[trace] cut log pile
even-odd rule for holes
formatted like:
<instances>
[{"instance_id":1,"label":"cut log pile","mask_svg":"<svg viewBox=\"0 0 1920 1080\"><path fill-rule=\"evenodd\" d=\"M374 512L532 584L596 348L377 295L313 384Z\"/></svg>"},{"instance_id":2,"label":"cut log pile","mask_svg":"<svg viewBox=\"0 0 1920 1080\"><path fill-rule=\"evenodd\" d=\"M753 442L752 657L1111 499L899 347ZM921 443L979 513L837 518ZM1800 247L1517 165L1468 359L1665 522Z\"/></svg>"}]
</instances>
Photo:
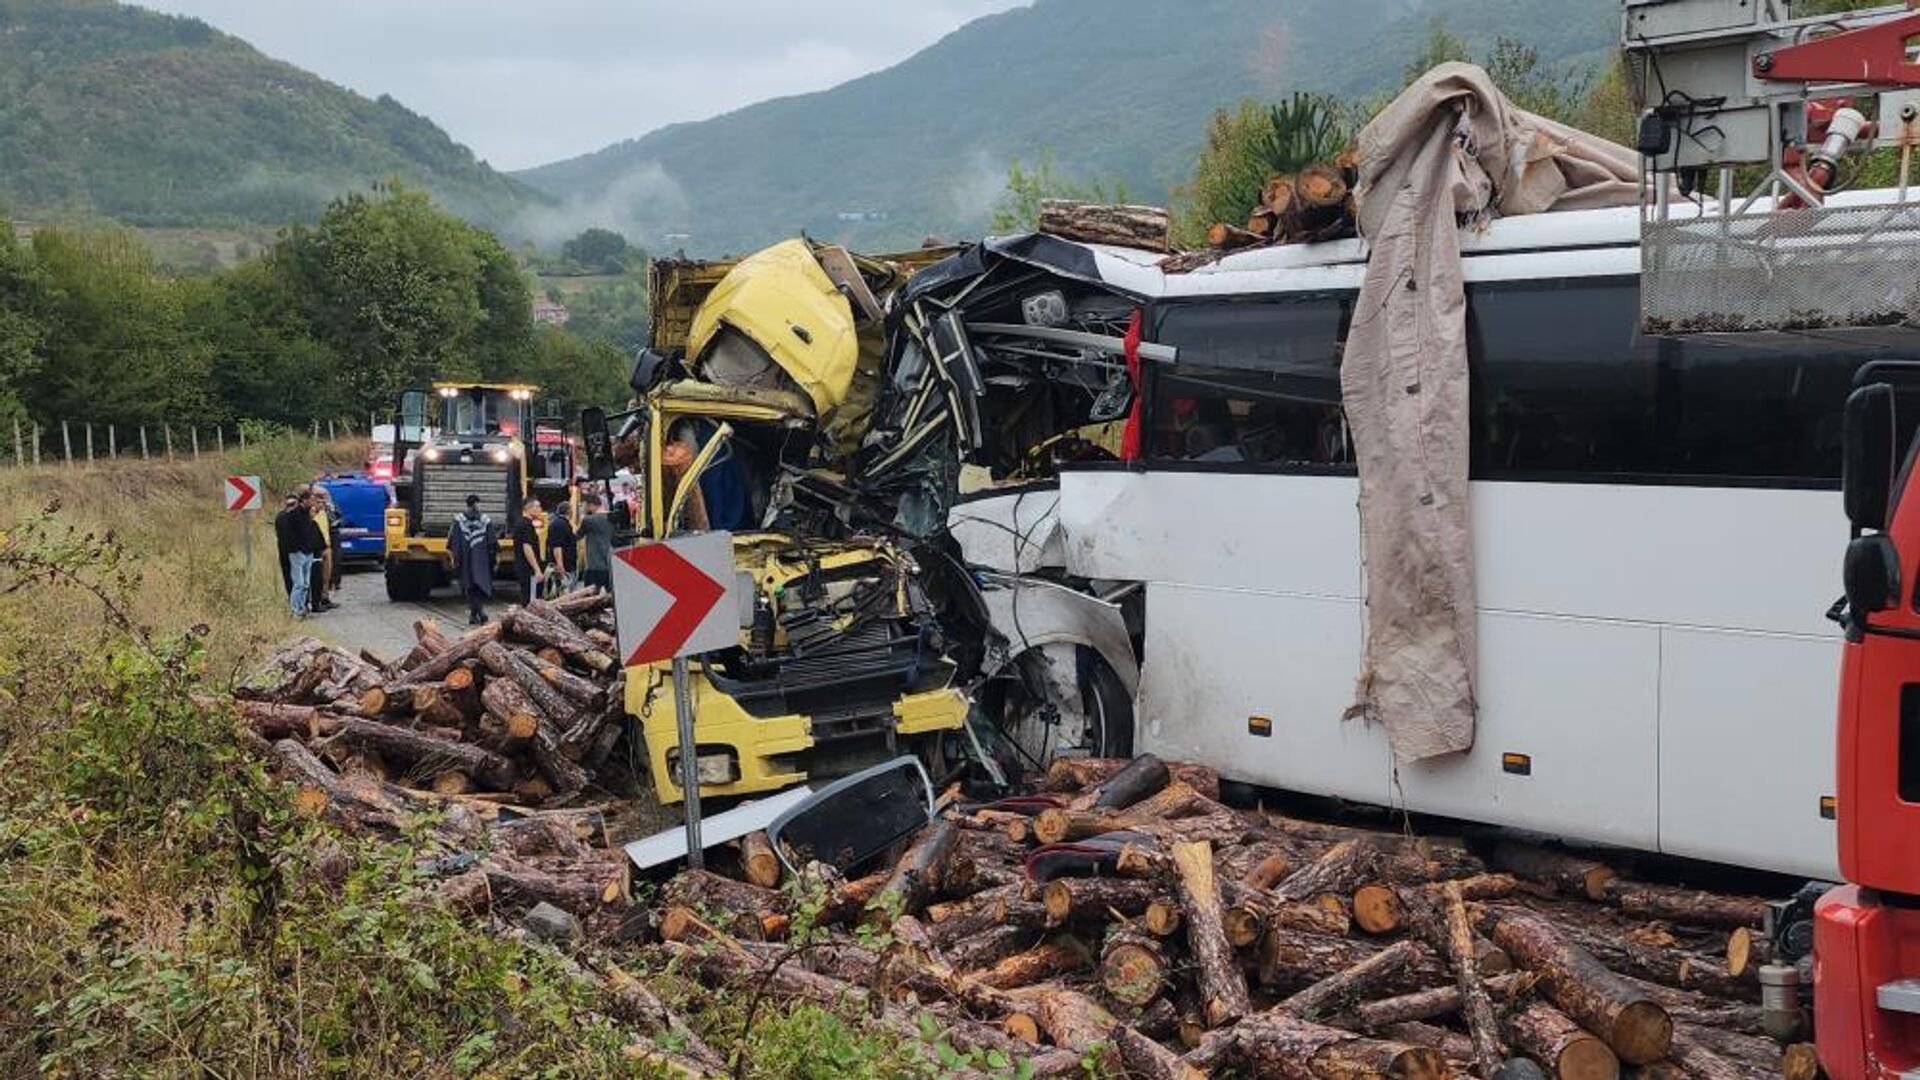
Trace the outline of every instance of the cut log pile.
<instances>
[{"instance_id":1,"label":"cut log pile","mask_svg":"<svg viewBox=\"0 0 1920 1080\"><path fill-rule=\"evenodd\" d=\"M1491 1077L1516 1058L1530 1058L1555 1080L1617 1080L1625 1074L1813 1080L1809 1049L1762 1038L1758 983L1746 962L1765 907L1762 901L1621 880L1605 865L1547 848L1405 835L1226 808L1211 771L1146 758L1057 762L1042 787L1048 798L1000 806L950 807L887 867L843 882L816 866L778 890L778 860L762 865L754 881L687 871L666 886L649 926L660 943L645 947L705 980L790 1000L835 1004L909 1037L932 1022L953 1047L1028 1059L1034 1076L1082 1075L1089 1054L1113 1075L1188 1079L1222 1072L1326 1080ZM741 845L740 873L754 873L754 839Z\"/></svg>"},{"instance_id":2,"label":"cut log pile","mask_svg":"<svg viewBox=\"0 0 1920 1080\"><path fill-rule=\"evenodd\" d=\"M281 650L236 691L238 710L257 735L271 742L291 739L332 767L336 777L312 776L311 809L343 816L328 790L351 776L399 789L398 799L477 796L547 808L577 803L622 734L623 684L613 653L610 594L587 588L551 601L536 600L456 639L428 618L415 623L416 645L393 664L366 653L354 655L306 637Z\"/></svg>"}]
</instances>

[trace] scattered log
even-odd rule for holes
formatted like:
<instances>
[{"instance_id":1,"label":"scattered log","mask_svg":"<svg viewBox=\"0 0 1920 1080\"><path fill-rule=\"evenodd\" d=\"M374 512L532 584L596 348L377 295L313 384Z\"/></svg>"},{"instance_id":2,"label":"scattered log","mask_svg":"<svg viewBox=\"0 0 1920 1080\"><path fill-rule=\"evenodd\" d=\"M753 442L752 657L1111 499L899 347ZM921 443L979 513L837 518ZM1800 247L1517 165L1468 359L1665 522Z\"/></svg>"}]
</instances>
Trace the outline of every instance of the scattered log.
<instances>
[{"instance_id":1,"label":"scattered log","mask_svg":"<svg viewBox=\"0 0 1920 1080\"><path fill-rule=\"evenodd\" d=\"M1456 983L1356 1004L1345 1019L1351 1022L1342 1025L1372 1030L1379 1029L1401 1022L1433 1020L1459 1012L1462 1000L1459 988ZM1489 994L1506 1000L1516 987L1529 988L1532 981L1509 974L1483 980L1483 985Z\"/></svg>"},{"instance_id":2,"label":"scattered log","mask_svg":"<svg viewBox=\"0 0 1920 1080\"><path fill-rule=\"evenodd\" d=\"M1672 1022L1665 1008L1596 960L1591 954L1569 943L1551 924L1536 916L1514 912L1502 915L1494 929L1493 940L1507 951L1517 965L1537 973L1548 998L1578 1024L1600 1036L1622 1061L1632 1064L1646 1064L1666 1057L1672 1038Z\"/></svg>"},{"instance_id":3,"label":"scattered log","mask_svg":"<svg viewBox=\"0 0 1920 1080\"><path fill-rule=\"evenodd\" d=\"M406 671L391 682L389 686L410 686L425 682L435 682L444 679L447 673L467 660L477 657L482 649L498 640L502 631L500 623L494 622L477 628L451 644L447 648Z\"/></svg>"},{"instance_id":4,"label":"scattered log","mask_svg":"<svg viewBox=\"0 0 1920 1080\"><path fill-rule=\"evenodd\" d=\"M1125 809L1164 789L1171 781L1170 771L1162 760L1150 753L1134 759L1119 771L1091 788L1069 805L1073 809L1117 811Z\"/></svg>"},{"instance_id":5,"label":"scattered log","mask_svg":"<svg viewBox=\"0 0 1920 1080\"><path fill-rule=\"evenodd\" d=\"M1073 792L1096 787L1124 769L1131 763L1130 759L1108 758L1056 758L1049 766L1042 788L1050 792ZM1219 774L1209 767L1180 763L1167 765L1170 776L1182 780L1206 798L1216 801L1220 798Z\"/></svg>"},{"instance_id":6,"label":"scattered log","mask_svg":"<svg viewBox=\"0 0 1920 1080\"><path fill-rule=\"evenodd\" d=\"M1232 1029L1233 1052L1261 1076L1305 1077L1314 1080L1445 1080L1453 1075L1443 1054L1430 1048L1358 1036L1344 1030L1323 1026L1282 1014L1268 1012L1245 1018Z\"/></svg>"},{"instance_id":7,"label":"scattered log","mask_svg":"<svg viewBox=\"0 0 1920 1080\"><path fill-rule=\"evenodd\" d=\"M1258 246L1270 240L1273 219L1267 215L1256 215L1250 226L1261 224L1266 228L1240 228L1224 222L1217 222L1208 227L1207 242L1212 249L1226 251Z\"/></svg>"},{"instance_id":8,"label":"scattered log","mask_svg":"<svg viewBox=\"0 0 1920 1080\"><path fill-rule=\"evenodd\" d=\"M1155 936L1129 927L1119 926L1109 932L1103 947L1100 970L1101 984L1116 1001L1136 1007L1144 1006L1160 997L1169 980L1169 966L1166 950Z\"/></svg>"},{"instance_id":9,"label":"scattered log","mask_svg":"<svg viewBox=\"0 0 1920 1080\"><path fill-rule=\"evenodd\" d=\"M1174 885L1185 918L1187 947L1196 966L1202 1006L1209 1027L1221 1026L1249 1013L1252 1009L1246 982L1224 933L1219 892L1214 873L1211 846L1204 842L1172 844L1168 854L1175 870Z\"/></svg>"},{"instance_id":10,"label":"scattered log","mask_svg":"<svg viewBox=\"0 0 1920 1080\"><path fill-rule=\"evenodd\" d=\"M1078 970L1085 965L1085 957L1080 949L1062 941L1048 941L999 961L989 968L970 976L984 985L998 989L1010 989L1029 985Z\"/></svg>"},{"instance_id":11,"label":"scattered log","mask_svg":"<svg viewBox=\"0 0 1920 1080\"><path fill-rule=\"evenodd\" d=\"M661 891L661 901L667 905L726 916L724 927L737 937L758 940L778 936L774 931L791 909L788 897L778 892L702 870L688 870L674 876Z\"/></svg>"},{"instance_id":12,"label":"scattered log","mask_svg":"<svg viewBox=\"0 0 1920 1080\"><path fill-rule=\"evenodd\" d=\"M1613 870L1601 863L1514 841L1502 841L1491 848L1489 863L1494 868L1527 880L1550 886L1563 894L1598 901L1606 900L1609 885L1617 877Z\"/></svg>"},{"instance_id":13,"label":"scattered log","mask_svg":"<svg viewBox=\"0 0 1920 1080\"><path fill-rule=\"evenodd\" d=\"M1257 958L1258 977L1263 986L1277 993L1290 992L1353 967L1382 950L1380 945L1369 942L1270 927L1259 943ZM1390 994L1408 993L1451 981L1451 975L1432 950L1422 945L1412 961L1391 974L1379 987Z\"/></svg>"},{"instance_id":14,"label":"scattered log","mask_svg":"<svg viewBox=\"0 0 1920 1080\"><path fill-rule=\"evenodd\" d=\"M1474 1059L1481 1076L1491 1078L1497 1074L1504 1056L1499 1041L1497 1024L1489 995L1480 979L1479 969L1480 957L1475 946L1475 937L1459 888L1448 884L1442 895L1443 924L1433 929L1442 936L1443 952L1454 975L1461 999L1461 1012L1467 1024Z\"/></svg>"},{"instance_id":15,"label":"scattered log","mask_svg":"<svg viewBox=\"0 0 1920 1080\"><path fill-rule=\"evenodd\" d=\"M1126 1075L1141 1080L1205 1080L1206 1074L1184 1061L1135 1027L1125 1024L1118 1024L1109 1032L1109 1037L1119 1056Z\"/></svg>"},{"instance_id":16,"label":"scattered log","mask_svg":"<svg viewBox=\"0 0 1920 1080\"><path fill-rule=\"evenodd\" d=\"M1039 232L1082 243L1105 244L1163 252L1170 250L1170 216L1164 208L1144 206L1095 204L1068 200L1047 199L1042 202L1037 228Z\"/></svg>"},{"instance_id":17,"label":"scattered log","mask_svg":"<svg viewBox=\"0 0 1920 1080\"><path fill-rule=\"evenodd\" d=\"M782 874L782 867L765 831L755 831L741 838L739 844L740 862L743 873L748 882L759 887L773 889L779 886Z\"/></svg>"},{"instance_id":18,"label":"scattered log","mask_svg":"<svg viewBox=\"0 0 1920 1080\"><path fill-rule=\"evenodd\" d=\"M1344 1010L1390 978L1396 976L1406 966L1421 961L1423 949L1411 939L1404 939L1335 974L1326 977L1293 994L1276 1006L1277 1010L1305 1020L1316 1020Z\"/></svg>"},{"instance_id":19,"label":"scattered log","mask_svg":"<svg viewBox=\"0 0 1920 1080\"><path fill-rule=\"evenodd\" d=\"M1057 925L1073 919L1133 918L1141 915L1154 900L1162 898L1162 892L1156 884L1142 880L1111 878L1067 878L1050 881L1042 890L1042 901L1050 924Z\"/></svg>"},{"instance_id":20,"label":"scattered log","mask_svg":"<svg viewBox=\"0 0 1920 1080\"><path fill-rule=\"evenodd\" d=\"M1272 898L1284 902L1302 901L1327 893L1346 895L1372 875L1378 853L1369 840L1345 840L1336 844L1316 859L1291 873L1271 891Z\"/></svg>"},{"instance_id":21,"label":"scattered log","mask_svg":"<svg viewBox=\"0 0 1920 1080\"><path fill-rule=\"evenodd\" d=\"M1353 922L1369 935L1387 935L1398 931L1405 925L1406 912L1395 890L1390 885L1371 883L1359 887L1352 895Z\"/></svg>"},{"instance_id":22,"label":"scattered log","mask_svg":"<svg viewBox=\"0 0 1920 1080\"><path fill-rule=\"evenodd\" d=\"M520 773L509 759L472 744L356 717L336 717L323 722L321 730L325 736L379 753L384 758L408 763L410 777L428 781L446 771L456 770L494 789L511 786Z\"/></svg>"},{"instance_id":23,"label":"scattered log","mask_svg":"<svg viewBox=\"0 0 1920 1080\"><path fill-rule=\"evenodd\" d=\"M1759 928L1764 925L1767 903L1761 899L1686 890L1663 886L1610 879L1593 899L1609 901L1627 914L1635 917L1718 929Z\"/></svg>"},{"instance_id":24,"label":"scattered log","mask_svg":"<svg viewBox=\"0 0 1920 1080\"><path fill-rule=\"evenodd\" d=\"M1092 998L1072 990L1047 986L1034 995L1038 1024L1055 1046L1083 1053L1099 1043L1104 1043L1117 1023L1114 1015Z\"/></svg>"},{"instance_id":25,"label":"scattered log","mask_svg":"<svg viewBox=\"0 0 1920 1080\"><path fill-rule=\"evenodd\" d=\"M946 867L958 842L959 832L950 820L942 818L925 827L898 860L889 879L867 904L868 912L884 924L901 915L919 915L940 889Z\"/></svg>"},{"instance_id":26,"label":"scattered log","mask_svg":"<svg viewBox=\"0 0 1920 1080\"><path fill-rule=\"evenodd\" d=\"M1556 1080L1618 1080L1621 1062L1607 1044L1582 1028L1563 1013L1544 1003L1534 1002L1515 1011L1507 1018L1508 1030L1515 1046L1539 1063Z\"/></svg>"}]
</instances>

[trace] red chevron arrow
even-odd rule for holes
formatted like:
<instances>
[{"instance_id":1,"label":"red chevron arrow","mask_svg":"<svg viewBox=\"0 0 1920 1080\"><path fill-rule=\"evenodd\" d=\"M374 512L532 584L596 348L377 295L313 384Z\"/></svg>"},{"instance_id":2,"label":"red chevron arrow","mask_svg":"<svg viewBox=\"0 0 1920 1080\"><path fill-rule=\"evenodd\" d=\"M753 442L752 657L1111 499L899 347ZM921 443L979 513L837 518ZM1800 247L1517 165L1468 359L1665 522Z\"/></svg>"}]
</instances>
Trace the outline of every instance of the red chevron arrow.
<instances>
[{"instance_id":1,"label":"red chevron arrow","mask_svg":"<svg viewBox=\"0 0 1920 1080\"><path fill-rule=\"evenodd\" d=\"M247 478L239 476L229 476L225 478L228 489L228 510L238 510L252 505L258 491L247 482Z\"/></svg>"},{"instance_id":2,"label":"red chevron arrow","mask_svg":"<svg viewBox=\"0 0 1920 1080\"><path fill-rule=\"evenodd\" d=\"M666 544L651 544L614 552L615 556L666 591L672 599L672 605L625 660L627 666L653 663L673 658L714 607L727 593L726 587L693 565Z\"/></svg>"}]
</instances>

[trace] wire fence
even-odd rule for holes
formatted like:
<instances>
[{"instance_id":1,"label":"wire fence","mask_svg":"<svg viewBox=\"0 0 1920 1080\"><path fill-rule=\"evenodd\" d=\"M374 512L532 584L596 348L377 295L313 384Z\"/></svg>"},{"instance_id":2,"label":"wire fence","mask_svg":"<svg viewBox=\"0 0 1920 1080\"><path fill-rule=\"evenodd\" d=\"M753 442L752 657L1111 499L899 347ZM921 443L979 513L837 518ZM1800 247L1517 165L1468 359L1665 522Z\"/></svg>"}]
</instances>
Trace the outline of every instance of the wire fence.
<instances>
[{"instance_id":1,"label":"wire fence","mask_svg":"<svg viewBox=\"0 0 1920 1080\"><path fill-rule=\"evenodd\" d=\"M0 462L13 467L90 463L103 460L179 461L224 454L231 449L246 449L250 425L235 421L206 424L122 424L64 420L51 424L16 419L11 422L10 442L0 453ZM314 438L332 440L368 434L377 418L369 416L364 425L351 418L309 421L307 433Z\"/></svg>"}]
</instances>

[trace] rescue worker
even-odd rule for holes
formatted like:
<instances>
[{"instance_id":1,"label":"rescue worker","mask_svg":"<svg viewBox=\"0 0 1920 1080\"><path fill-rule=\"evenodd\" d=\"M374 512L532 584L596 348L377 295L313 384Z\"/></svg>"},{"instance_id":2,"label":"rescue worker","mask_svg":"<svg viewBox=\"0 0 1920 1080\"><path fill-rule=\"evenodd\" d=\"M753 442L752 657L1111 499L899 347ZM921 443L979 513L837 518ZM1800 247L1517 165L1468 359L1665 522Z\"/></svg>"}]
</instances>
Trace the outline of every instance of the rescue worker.
<instances>
[{"instance_id":1,"label":"rescue worker","mask_svg":"<svg viewBox=\"0 0 1920 1080\"><path fill-rule=\"evenodd\" d=\"M545 549L555 589L562 593L574 587L578 580L580 568L580 558L575 527L565 510L549 515Z\"/></svg>"},{"instance_id":2,"label":"rescue worker","mask_svg":"<svg viewBox=\"0 0 1920 1080\"><path fill-rule=\"evenodd\" d=\"M537 498L529 497L523 504L520 521L515 525L512 536L512 551L515 574L520 587L522 605L529 604L535 597L538 586L544 579L544 561L541 549L539 525L543 514L543 509Z\"/></svg>"},{"instance_id":3,"label":"rescue worker","mask_svg":"<svg viewBox=\"0 0 1920 1080\"><path fill-rule=\"evenodd\" d=\"M585 514L578 529L582 541L581 584L611 591L610 565L612 544L615 530L611 519L606 511L604 498L599 493L587 493L584 499Z\"/></svg>"},{"instance_id":4,"label":"rescue worker","mask_svg":"<svg viewBox=\"0 0 1920 1080\"><path fill-rule=\"evenodd\" d=\"M493 573L499 550L499 538L497 528L491 518L480 512L478 495L468 495L464 513L455 518L449 530L447 542L453 561L454 577L469 605L469 625L481 625L487 621L484 604L492 595L494 586Z\"/></svg>"}]
</instances>

